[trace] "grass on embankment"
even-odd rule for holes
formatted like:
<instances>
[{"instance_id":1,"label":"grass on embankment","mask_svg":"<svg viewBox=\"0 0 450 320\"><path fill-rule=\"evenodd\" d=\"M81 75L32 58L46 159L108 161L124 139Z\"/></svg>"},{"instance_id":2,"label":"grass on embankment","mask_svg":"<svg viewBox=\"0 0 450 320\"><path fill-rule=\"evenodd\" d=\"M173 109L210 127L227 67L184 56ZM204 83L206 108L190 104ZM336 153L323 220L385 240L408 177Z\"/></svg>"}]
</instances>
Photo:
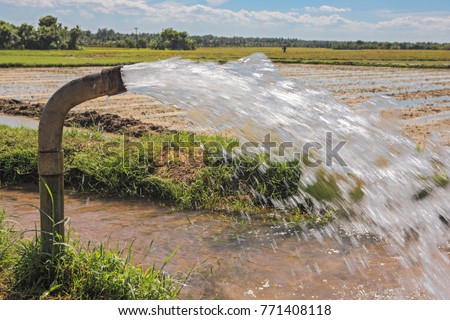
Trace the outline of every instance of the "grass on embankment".
<instances>
[{"instance_id":1,"label":"grass on embankment","mask_svg":"<svg viewBox=\"0 0 450 320\"><path fill-rule=\"evenodd\" d=\"M78 192L86 192L108 196L131 197L143 197L170 201L181 208L192 209L206 209L212 211L258 213L279 211L283 215L282 220L288 223L324 223L331 217L325 212L318 212L316 216L310 214L313 209L312 205L298 204L291 199L297 196L300 189L314 196L322 186L316 185L302 186L300 182L302 171L299 161L271 162L264 167L262 158L241 157L223 158L224 149L229 151L239 143L234 139L221 136L195 135L186 132L153 134L127 141L122 135L107 139L99 132L67 128L62 142L65 153L65 188ZM7 185L38 182L37 163L37 131L23 128L10 128L0 125L0 185ZM336 195L338 191L335 186L331 186L331 194Z\"/></svg>"},{"instance_id":2,"label":"grass on embankment","mask_svg":"<svg viewBox=\"0 0 450 320\"><path fill-rule=\"evenodd\" d=\"M275 62L288 63L323 64L340 65L371 66L406 67L433 68L450 68L450 51L440 50L338 50L315 48L289 48L285 54L280 48L202 48L192 51L183 51L113 48L85 48L81 50L0 50L0 67L50 67L105 66L155 61L177 56L198 61L215 61L222 62L238 59L256 52L262 52Z\"/></svg>"},{"instance_id":3,"label":"grass on embankment","mask_svg":"<svg viewBox=\"0 0 450 320\"><path fill-rule=\"evenodd\" d=\"M123 251L112 251L101 245L95 248L83 247L79 241L68 238L65 243L63 252L51 257L41 254L39 239L31 240L21 239L21 235L6 223L4 212L0 210L0 299L59 299L134 300L138 299L155 300L176 299L181 288L180 283L167 275L160 269L153 267L145 270L135 266L129 252L125 255Z\"/></svg>"}]
</instances>

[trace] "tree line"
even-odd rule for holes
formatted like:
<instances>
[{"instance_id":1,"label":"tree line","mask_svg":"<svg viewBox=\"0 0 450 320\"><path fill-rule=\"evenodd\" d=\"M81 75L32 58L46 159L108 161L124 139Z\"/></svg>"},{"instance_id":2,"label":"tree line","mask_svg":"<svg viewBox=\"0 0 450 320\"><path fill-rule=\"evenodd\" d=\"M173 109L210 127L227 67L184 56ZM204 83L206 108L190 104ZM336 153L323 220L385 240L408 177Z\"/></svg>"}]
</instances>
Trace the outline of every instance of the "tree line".
<instances>
[{"instance_id":1,"label":"tree line","mask_svg":"<svg viewBox=\"0 0 450 320\"><path fill-rule=\"evenodd\" d=\"M138 34L128 33L118 33L111 29L100 29L95 33L88 31L81 30L79 26L70 29L58 22L56 17L48 15L39 19L37 28L27 23L23 23L19 26L0 20L0 49L38 49L45 50L49 49L72 50L78 49L81 46L100 46L111 47L142 48L182 50L192 50L196 48L196 42L185 32L179 32L171 28L168 28L159 33L144 33Z\"/></svg>"},{"instance_id":2,"label":"tree line","mask_svg":"<svg viewBox=\"0 0 450 320\"><path fill-rule=\"evenodd\" d=\"M168 27L159 33L122 33L106 28L99 28L96 33L88 30L82 30L77 26L70 29L58 22L57 18L52 16L46 16L39 19L37 28L26 23L16 26L10 23L0 20L0 49L77 49L81 46L87 46L160 49L183 50L193 50L199 47L276 47L321 48L354 50L371 49L424 50L450 50L450 43L420 42L404 42L352 41L304 40L295 38L243 37L227 37L210 35L196 36L191 36L186 32L180 32Z\"/></svg>"},{"instance_id":3,"label":"tree line","mask_svg":"<svg viewBox=\"0 0 450 320\"><path fill-rule=\"evenodd\" d=\"M253 37L225 37L210 35L192 36L199 47L278 47L313 48L320 48L353 50L374 49L388 49L411 50L450 50L450 43L420 42L389 42L367 41L357 40L359 41L341 41L319 40L305 40L293 38L275 38Z\"/></svg>"},{"instance_id":4,"label":"tree line","mask_svg":"<svg viewBox=\"0 0 450 320\"><path fill-rule=\"evenodd\" d=\"M141 33L138 35L130 33L120 33L110 29L102 28L104 29L98 29L96 33L85 31L82 36L81 43L86 46L131 47L159 49L165 48L174 49L183 49L186 47L190 50L200 47L209 47L213 48L222 47L277 47L312 48L344 49L349 50L378 49L421 50L450 50L450 43L420 42L397 42L355 41L304 40L293 38L245 37L229 37L209 35L197 36L190 36L185 32L178 32L170 28L164 30L160 33ZM181 35L181 43L185 43L187 38L189 45L183 44L181 48L174 45L162 45L160 44L168 41L163 39L176 39L176 36L169 37L172 33L177 33ZM178 43L176 40L170 43Z\"/></svg>"}]
</instances>

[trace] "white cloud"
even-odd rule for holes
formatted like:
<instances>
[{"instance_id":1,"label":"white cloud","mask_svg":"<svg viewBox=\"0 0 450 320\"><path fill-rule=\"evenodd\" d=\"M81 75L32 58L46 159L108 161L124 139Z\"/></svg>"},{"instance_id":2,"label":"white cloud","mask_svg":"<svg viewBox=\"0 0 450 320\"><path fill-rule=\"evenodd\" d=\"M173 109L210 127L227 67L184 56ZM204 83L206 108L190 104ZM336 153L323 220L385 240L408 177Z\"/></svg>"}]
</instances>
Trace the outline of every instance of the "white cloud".
<instances>
[{"instance_id":1,"label":"white cloud","mask_svg":"<svg viewBox=\"0 0 450 320\"><path fill-rule=\"evenodd\" d=\"M302 14L298 12L290 11L291 12L270 11L266 10L256 11L243 10L235 11L201 5L196 5L188 6L170 2L166 2L155 5L147 13L148 21L169 22L173 21L180 22L206 22L218 24L233 23L238 23L245 25L284 24L297 24L313 26L326 26L339 23L345 23L347 20L338 15L311 16L310 14Z\"/></svg>"},{"instance_id":2,"label":"white cloud","mask_svg":"<svg viewBox=\"0 0 450 320\"><path fill-rule=\"evenodd\" d=\"M351 11L351 8L339 8L327 5L323 5L319 7L310 7L312 6L305 7L305 10L309 12L347 12Z\"/></svg>"},{"instance_id":3,"label":"white cloud","mask_svg":"<svg viewBox=\"0 0 450 320\"><path fill-rule=\"evenodd\" d=\"M230 0L206 0L207 2L208 3L214 6L217 6L229 1Z\"/></svg>"},{"instance_id":4,"label":"white cloud","mask_svg":"<svg viewBox=\"0 0 450 320\"><path fill-rule=\"evenodd\" d=\"M122 9L126 8L143 9L145 10L149 8L149 6L145 0L37 0L0 0L0 3L4 3L30 7L42 8L57 7L64 5L74 5L80 7L84 5L92 6L94 8L101 9L102 12L113 12Z\"/></svg>"},{"instance_id":5,"label":"white cloud","mask_svg":"<svg viewBox=\"0 0 450 320\"><path fill-rule=\"evenodd\" d=\"M410 16L405 16L396 18L389 20L379 22L374 24L375 28L384 28L388 29L399 28L407 28L411 30L424 31L450 31L450 16L437 17L423 16L412 15Z\"/></svg>"},{"instance_id":6,"label":"white cloud","mask_svg":"<svg viewBox=\"0 0 450 320\"><path fill-rule=\"evenodd\" d=\"M8 4L12 4L16 5L34 7L41 7L45 8L49 7L53 7L54 6L53 4L57 1L49 0L44 0L40 1L32 0L1 0L0 2Z\"/></svg>"}]
</instances>

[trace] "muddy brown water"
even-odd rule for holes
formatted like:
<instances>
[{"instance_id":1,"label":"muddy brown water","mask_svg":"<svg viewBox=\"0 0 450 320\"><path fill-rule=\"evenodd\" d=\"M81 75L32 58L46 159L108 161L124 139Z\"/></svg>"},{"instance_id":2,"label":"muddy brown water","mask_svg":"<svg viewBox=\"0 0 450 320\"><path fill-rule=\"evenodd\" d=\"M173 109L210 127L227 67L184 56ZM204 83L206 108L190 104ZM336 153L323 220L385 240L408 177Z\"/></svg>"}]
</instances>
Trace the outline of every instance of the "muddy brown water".
<instances>
[{"instance_id":1,"label":"muddy brown water","mask_svg":"<svg viewBox=\"0 0 450 320\"><path fill-rule=\"evenodd\" d=\"M215 213L203 212L185 212L174 210L171 206L140 199L122 200L66 195L66 217L70 218L69 222L84 243L90 242L96 244L106 241L110 246L126 247L131 244L136 257L135 262L143 266L155 265L160 267L166 258L178 247L178 251L166 267L167 272L180 278L190 273L180 298L211 299L401 299L432 298L418 291L402 287L399 283L399 276L409 272L413 278L421 276L416 271L402 267L399 257L390 255L381 244L368 238L356 245L342 239L340 244L330 238L325 237L321 240L298 232L288 232L283 228L265 225L261 222L229 217ZM26 237L32 237L39 222L38 206L39 200L37 191L26 188L4 189L0 190L0 208L6 209L7 219L19 229L26 230Z\"/></svg>"}]
</instances>

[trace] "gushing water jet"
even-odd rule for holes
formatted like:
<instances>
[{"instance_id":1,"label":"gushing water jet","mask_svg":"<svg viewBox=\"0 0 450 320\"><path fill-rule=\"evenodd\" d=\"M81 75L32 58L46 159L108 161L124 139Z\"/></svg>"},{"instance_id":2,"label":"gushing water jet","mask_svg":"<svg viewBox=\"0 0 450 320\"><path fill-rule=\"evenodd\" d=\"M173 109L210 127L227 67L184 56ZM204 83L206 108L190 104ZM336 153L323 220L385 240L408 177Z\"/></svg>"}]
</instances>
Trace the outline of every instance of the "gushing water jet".
<instances>
[{"instance_id":1,"label":"gushing water jet","mask_svg":"<svg viewBox=\"0 0 450 320\"><path fill-rule=\"evenodd\" d=\"M423 274L421 280L400 279L401 284L432 293L435 297L448 299L450 295L449 256L438 248L446 247L448 239L448 230L443 219L449 220L450 189L444 186L450 175L450 149L430 143L425 150L419 151L416 144L400 133L401 128L381 117L379 111L388 108L399 108L396 102L382 97L370 101L356 110L339 101L324 89L308 87L299 82L279 76L275 65L263 53L254 55L220 65L212 63L175 59L124 66L122 72L127 91L149 96L167 105L175 105L183 111L187 119L195 125L195 130L229 134L240 139L242 143L251 142L261 146L268 133L278 145L291 145L281 158L275 151L272 159L284 161L294 158L301 160L305 144L317 146L317 159L322 159L322 165L316 168L304 162L298 184L298 194L281 201L276 200L277 207L302 206L309 207L307 200L311 200L316 208L330 205L336 207L345 219L339 219L328 227L330 234L340 241L339 230L344 230L356 244L360 235L375 234L386 243L391 254L399 256L408 267L420 265ZM343 163L333 162L326 151L342 144L346 145L338 150ZM412 246L405 242L405 230L415 230L421 235ZM418 198L414 196L424 189L428 195Z\"/></svg>"}]
</instances>

